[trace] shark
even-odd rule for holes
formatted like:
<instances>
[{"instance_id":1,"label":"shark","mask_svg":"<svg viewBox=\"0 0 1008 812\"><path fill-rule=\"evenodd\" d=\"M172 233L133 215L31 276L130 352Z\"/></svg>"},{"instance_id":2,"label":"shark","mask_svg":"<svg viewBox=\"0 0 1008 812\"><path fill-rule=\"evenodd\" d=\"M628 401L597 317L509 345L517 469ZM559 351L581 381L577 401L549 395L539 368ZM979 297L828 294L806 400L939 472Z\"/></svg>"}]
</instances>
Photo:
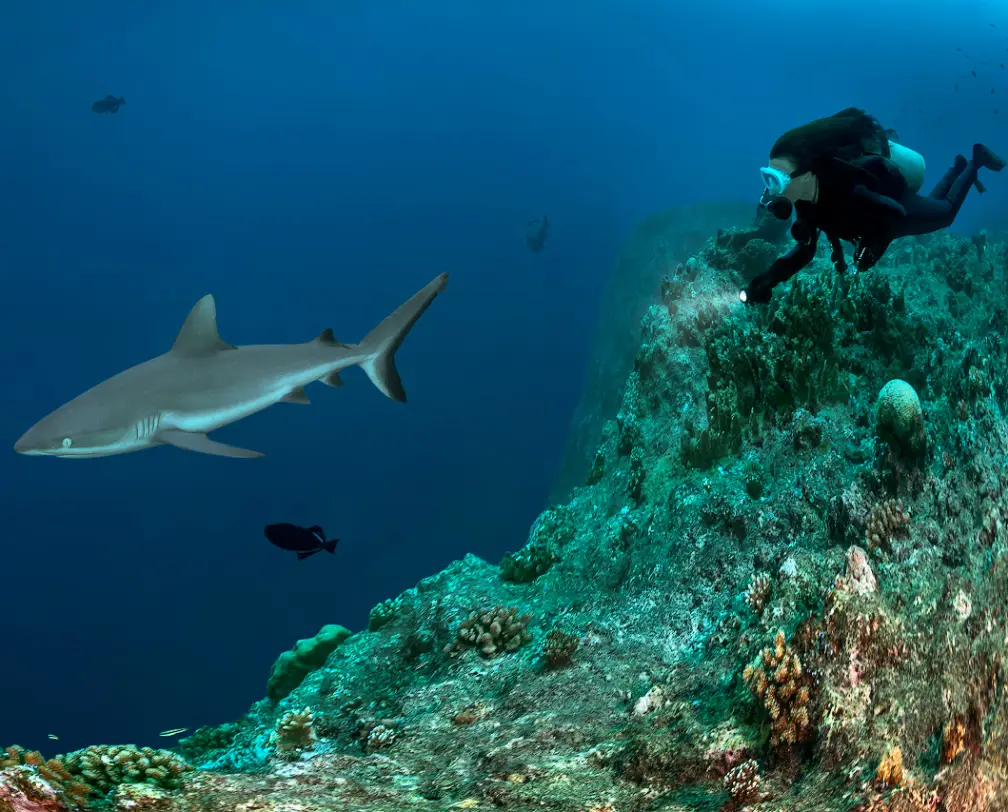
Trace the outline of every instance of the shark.
<instances>
[{"instance_id":1,"label":"shark","mask_svg":"<svg viewBox=\"0 0 1008 812\"><path fill-rule=\"evenodd\" d=\"M412 296L356 344L338 342L330 328L304 343L233 346L219 336L215 300L210 293L200 299L190 311L169 351L123 371L87 390L38 421L14 445L15 452L25 455L70 458L93 458L128 453L166 445L189 451L234 458L263 457L263 453L211 440L208 433L279 403L310 404L304 388L315 381L331 386L341 386L340 370L358 365L380 392L394 401L406 402L406 393L395 363L395 354L413 326L447 284L448 274L441 274Z\"/></svg>"}]
</instances>

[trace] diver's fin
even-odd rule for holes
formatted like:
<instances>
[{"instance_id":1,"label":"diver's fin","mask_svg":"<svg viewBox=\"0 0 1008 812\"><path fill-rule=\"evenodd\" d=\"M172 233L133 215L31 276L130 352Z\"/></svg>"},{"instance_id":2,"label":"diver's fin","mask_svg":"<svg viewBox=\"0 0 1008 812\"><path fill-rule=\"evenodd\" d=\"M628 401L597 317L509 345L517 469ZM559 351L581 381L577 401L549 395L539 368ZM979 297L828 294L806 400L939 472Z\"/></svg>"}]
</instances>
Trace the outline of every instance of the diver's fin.
<instances>
[{"instance_id":1,"label":"diver's fin","mask_svg":"<svg viewBox=\"0 0 1008 812\"><path fill-rule=\"evenodd\" d=\"M310 401L305 392L304 386L300 386L293 389L281 399L281 402L294 403L298 404L309 405Z\"/></svg>"},{"instance_id":2,"label":"diver's fin","mask_svg":"<svg viewBox=\"0 0 1008 812\"><path fill-rule=\"evenodd\" d=\"M260 452L231 446L211 440L205 433L194 433L177 430L168 430L157 433L156 438L162 442L184 450L213 455L237 458L256 458L264 455Z\"/></svg>"}]
</instances>

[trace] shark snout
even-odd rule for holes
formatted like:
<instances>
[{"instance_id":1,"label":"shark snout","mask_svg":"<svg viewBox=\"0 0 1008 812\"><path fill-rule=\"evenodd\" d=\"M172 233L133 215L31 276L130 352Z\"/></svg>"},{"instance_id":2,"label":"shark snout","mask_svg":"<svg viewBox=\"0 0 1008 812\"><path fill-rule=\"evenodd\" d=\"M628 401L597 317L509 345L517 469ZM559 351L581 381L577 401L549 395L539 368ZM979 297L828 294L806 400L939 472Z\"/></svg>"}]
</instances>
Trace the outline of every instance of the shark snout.
<instances>
[{"instance_id":1,"label":"shark snout","mask_svg":"<svg viewBox=\"0 0 1008 812\"><path fill-rule=\"evenodd\" d=\"M16 441L14 445L14 452L21 454L28 454L32 452L32 447L26 435Z\"/></svg>"}]
</instances>

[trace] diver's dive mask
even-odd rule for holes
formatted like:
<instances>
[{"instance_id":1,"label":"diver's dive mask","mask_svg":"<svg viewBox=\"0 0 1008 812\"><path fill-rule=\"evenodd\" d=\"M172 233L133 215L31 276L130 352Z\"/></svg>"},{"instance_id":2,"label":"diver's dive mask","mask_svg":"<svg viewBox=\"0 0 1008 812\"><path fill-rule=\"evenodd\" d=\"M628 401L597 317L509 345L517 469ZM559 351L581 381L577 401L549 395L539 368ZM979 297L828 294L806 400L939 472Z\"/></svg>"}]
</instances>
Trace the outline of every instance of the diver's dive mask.
<instances>
[{"instance_id":1,"label":"diver's dive mask","mask_svg":"<svg viewBox=\"0 0 1008 812\"><path fill-rule=\"evenodd\" d=\"M764 185L765 191L769 196L774 197L782 195L791 181L790 175L778 169L768 166L760 169L761 176Z\"/></svg>"},{"instance_id":2,"label":"diver's dive mask","mask_svg":"<svg viewBox=\"0 0 1008 812\"><path fill-rule=\"evenodd\" d=\"M775 168L767 166L760 169L761 176L764 186L764 190L759 203L778 219L783 220L789 219L792 215L793 209L793 204L782 196L787 187L791 182L791 175Z\"/></svg>"}]
</instances>

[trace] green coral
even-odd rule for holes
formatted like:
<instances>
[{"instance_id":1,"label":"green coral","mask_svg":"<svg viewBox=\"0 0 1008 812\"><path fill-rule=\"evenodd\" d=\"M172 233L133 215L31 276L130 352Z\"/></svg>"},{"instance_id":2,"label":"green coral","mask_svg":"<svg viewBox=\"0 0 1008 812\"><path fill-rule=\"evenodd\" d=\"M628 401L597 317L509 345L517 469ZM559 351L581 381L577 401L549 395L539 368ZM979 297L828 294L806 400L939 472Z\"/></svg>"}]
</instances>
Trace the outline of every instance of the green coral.
<instances>
[{"instance_id":1,"label":"green coral","mask_svg":"<svg viewBox=\"0 0 1008 812\"><path fill-rule=\"evenodd\" d=\"M376 631L390 622L398 615L401 608L401 600L398 598L390 598L382 601L373 607L369 615L368 626L368 631Z\"/></svg>"},{"instance_id":2,"label":"green coral","mask_svg":"<svg viewBox=\"0 0 1008 812\"><path fill-rule=\"evenodd\" d=\"M501 576L502 580L520 584L529 583L547 572L556 560L555 556L548 545L534 541L528 543L520 551L505 554L500 564Z\"/></svg>"},{"instance_id":3,"label":"green coral","mask_svg":"<svg viewBox=\"0 0 1008 812\"><path fill-rule=\"evenodd\" d=\"M505 554L500 564L501 576L502 580L517 583L529 583L544 574L560 557L560 550L574 535L575 529L569 509L562 507L551 507L539 515L530 532L527 544L520 551Z\"/></svg>"},{"instance_id":4,"label":"green coral","mask_svg":"<svg viewBox=\"0 0 1008 812\"><path fill-rule=\"evenodd\" d=\"M876 430L880 438L908 452L916 454L923 450L926 440L921 403L915 390L908 382L898 379L887 382L880 392L876 408Z\"/></svg>"},{"instance_id":5,"label":"green coral","mask_svg":"<svg viewBox=\"0 0 1008 812\"><path fill-rule=\"evenodd\" d=\"M756 500L762 497L765 487L763 466L758 462L750 459L744 466L742 472L742 476L744 487L746 492L752 499Z\"/></svg>"},{"instance_id":6,"label":"green coral","mask_svg":"<svg viewBox=\"0 0 1008 812\"><path fill-rule=\"evenodd\" d=\"M147 784L170 790L179 788L182 776L193 768L181 757L171 751L128 745L101 745L91 746L68 754L61 759L68 773L103 794L107 793L120 784L131 783Z\"/></svg>"},{"instance_id":7,"label":"green coral","mask_svg":"<svg viewBox=\"0 0 1008 812\"><path fill-rule=\"evenodd\" d=\"M350 636L349 630L336 624L327 624L314 637L298 640L292 649L280 655L272 667L267 688L267 696L274 701L278 701L284 698L297 688L308 674L322 666L330 654Z\"/></svg>"}]
</instances>

